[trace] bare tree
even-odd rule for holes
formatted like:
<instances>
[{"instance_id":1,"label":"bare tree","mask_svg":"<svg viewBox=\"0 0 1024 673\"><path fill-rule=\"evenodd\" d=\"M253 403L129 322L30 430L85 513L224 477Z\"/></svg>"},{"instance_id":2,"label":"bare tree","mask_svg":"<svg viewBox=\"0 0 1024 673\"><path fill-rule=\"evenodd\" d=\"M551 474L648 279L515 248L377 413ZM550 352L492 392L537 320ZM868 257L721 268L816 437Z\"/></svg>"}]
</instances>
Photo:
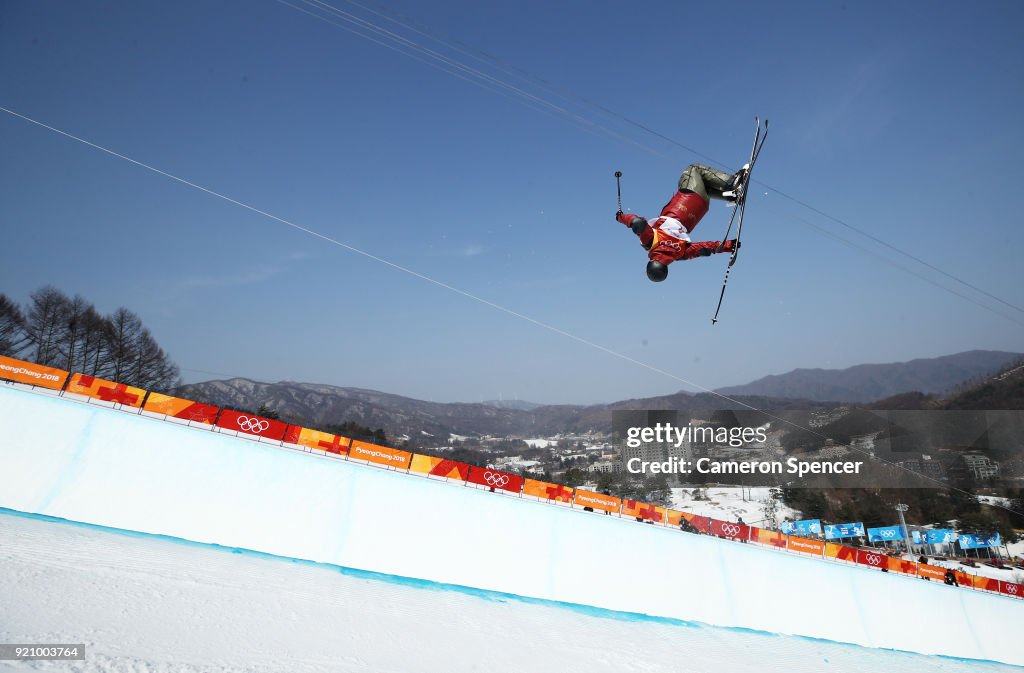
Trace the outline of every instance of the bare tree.
<instances>
[{"instance_id":1,"label":"bare tree","mask_svg":"<svg viewBox=\"0 0 1024 673\"><path fill-rule=\"evenodd\" d=\"M107 319L100 315L94 307L90 306L79 318L80 330L79 344L76 350L76 370L88 375L106 378L108 373L104 370L110 365L110 325Z\"/></svg>"},{"instance_id":2,"label":"bare tree","mask_svg":"<svg viewBox=\"0 0 1024 673\"><path fill-rule=\"evenodd\" d=\"M90 309L94 310L93 306L79 294L67 301L63 309L54 344L55 359L60 367L67 370L82 371L77 365L76 355L80 356L80 346L85 337L87 327L85 316Z\"/></svg>"},{"instance_id":3,"label":"bare tree","mask_svg":"<svg viewBox=\"0 0 1024 673\"><path fill-rule=\"evenodd\" d=\"M47 286L32 294L27 318L14 301L0 294L0 353L22 353L39 364L58 367L147 389L170 390L180 384L180 372L136 314L122 306L109 316L102 316L90 302L78 295L71 299L52 286Z\"/></svg>"},{"instance_id":4,"label":"bare tree","mask_svg":"<svg viewBox=\"0 0 1024 673\"><path fill-rule=\"evenodd\" d=\"M46 286L30 295L30 302L25 327L25 331L30 343L30 358L37 363L48 366L60 366L58 343L66 326L67 308L70 301L62 292L51 286Z\"/></svg>"},{"instance_id":5,"label":"bare tree","mask_svg":"<svg viewBox=\"0 0 1024 673\"><path fill-rule=\"evenodd\" d=\"M141 333L144 329L140 318L128 309L120 307L108 318L109 327L110 377L117 382L130 383L126 379L133 370L135 365L140 346Z\"/></svg>"},{"instance_id":6,"label":"bare tree","mask_svg":"<svg viewBox=\"0 0 1024 673\"><path fill-rule=\"evenodd\" d=\"M12 357L18 357L28 344L28 339L25 329L25 317L19 306L5 295L0 292L0 354Z\"/></svg>"},{"instance_id":7,"label":"bare tree","mask_svg":"<svg viewBox=\"0 0 1024 673\"><path fill-rule=\"evenodd\" d=\"M180 385L179 369L169 359L147 329L143 328L139 336L133 374L130 378L132 385L148 389L158 389L166 392Z\"/></svg>"}]
</instances>

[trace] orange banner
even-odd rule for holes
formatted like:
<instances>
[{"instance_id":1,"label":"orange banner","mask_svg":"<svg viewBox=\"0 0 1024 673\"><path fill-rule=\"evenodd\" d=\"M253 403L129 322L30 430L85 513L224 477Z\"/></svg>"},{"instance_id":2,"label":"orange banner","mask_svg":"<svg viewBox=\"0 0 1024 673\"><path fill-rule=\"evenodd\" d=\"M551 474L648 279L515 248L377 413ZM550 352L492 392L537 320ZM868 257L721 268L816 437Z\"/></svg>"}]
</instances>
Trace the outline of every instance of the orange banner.
<instances>
[{"instance_id":1,"label":"orange banner","mask_svg":"<svg viewBox=\"0 0 1024 673\"><path fill-rule=\"evenodd\" d=\"M621 504L621 500L615 497L597 493L576 489L573 502L578 505L594 509L613 513L619 511Z\"/></svg>"},{"instance_id":2,"label":"orange banner","mask_svg":"<svg viewBox=\"0 0 1024 673\"><path fill-rule=\"evenodd\" d=\"M213 425L220 407L199 403L189 400L170 396L155 392L151 392L147 398L143 407L144 411L200 423Z\"/></svg>"},{"instance_id":3,"label":"orange banner","mask_svg":"<svg viewBox=\"0 0 1024 673\"><path fill-rule=\"evenodd\" d=\"M917 563L900 558L896 558L890 557L888 563L889 570L904 574L913 575L917 576Z\"/></svg>"},{"instance_id":4,"label":"orange banner","mask_svg":"<svg viewBox=\"0 0 1024 673\"><path fill-rule=\"evenodd\" d=\"M751 527L751 533L750 540L756 543L785 549L787 545L786 535L779 532L759 528L755 527Z\"/></svg>"},{"instance_id":5,"label":"orange banner","mask_svg":"<svg viewBox=\"0 0 1024 673\"><path fill-rule=\"evenodd\" d=\"M640 502L633 500L627 499L623 501L621 513L626 516L630 516L645 520L660 522L665 522L667 512L664 507L660 507L652 504Z\"/></svg>"},{"instance_id":6,"label":"orange banner","mask_svg":"<svg viewBox=\"0 0 1024 673\"><path fill-rule=\"evenodd\" d=\"M351 458L405 470L411 462L412 452L403 451L356 440L351 443L349 454Z\"/></svg>"},{"instance_id":7,"label":"orange banner","mask_svg":"<svg viewBox=\"0 0 1024 673\"><path fill-rule=\"evenodd\" d=\"M995 592L999 592L999 580L992 578L985 577L977 575L968 575L960 573L956 573L961 586L972 586L977 589ZM962 580L961 575L964 575Z\"/></svg>"},{"instance_id":8,"label":"orange banner","mask_svg":"<svg viewBox=\"0 0 1024 673\"><path fill-rule=\"evenodd\" d=\"M847 561L856 562L857 556L857 549L852 547L826 542L824 556Z\"/></svg>"},{"instance_id":9,"label":"orange banner","mask_svg":"<svg viewBox=\"0 0 1024 673\"><path fill-rule=\"evenodd\" d=\"M821 556L825 548L825 543L816 540L793 536L788 536L787 545L787 550L803 553L817 555Z\"/></svg>"},{"instance_id":10,"label":"orange banner","mask_svg":"<svg viewBox=\"0 0 1024 673\"><path fill-rule=\"evenodd\" d=\"M76 373L72 377L65 392L83 395L93 398L137 408L142 406L145 390L94 377Z\"/></svg>"},{"instance_id":11,"label":"orange banner","mask_svg":"<svg viewBox=\"0 0 1024 673\"><path fill-rule=\"evenodd\" d=\"M919 576L944 582L946 570L944 568L927 564L918 564L918 574Z\"/></svg>"},{"instance_id":12,"label":"orange banner","mask_svg":"<svg viewBox=\"0 0 1024 673\"><path fill-rule=\"evenodd\" d=\"M572 501L573 493L573 489L568 486L530 479L526 479L524 483L523 494L543 499L552 500L568 503Z\"/></svg>"},{"instance_id":13,"label":"orange banner","mask_svg":"<svg viewBox=\"0 0 1024 673\"><path fill-rule=\"evenodd\" d=\"M447 459L419 454L413 454L409 468L411 471L429 475L464 481L468 478L469 468L468 464Z\"/></svg>"},{"instance_id":14,"label":"orange banner","mask_svg":"<svg viewBox=\"0 0 1024 673\"><path fill-rule=\"evenodd\" d=\"M285 433L284 441L289 443L320 450L335 454L343 455L348 453L348 448L351 440L347 437L294 425L290 425Z\"/></svg>"},{"instance_id":15,"label":"orange banner","mask_svg":"<svg viewBox=\"0 0 1024 673\"><path fill-rule=\"evenodd\" d=\"M677 510L669 509L667 512L667 521L670 526L679 527L683 520L685 520L685 513Z\"/></svg>"},{"instance_id":16,"label":"orange banner","mask_svg":"<svg viewBox=\"0 0 1024 673\"><path fill-rule=\"evenodd\" d=\"M68 371L45 366L0 355L0 378L50 389L58 390L62 388L69 375Z\"/></svg>"}]
</instances>

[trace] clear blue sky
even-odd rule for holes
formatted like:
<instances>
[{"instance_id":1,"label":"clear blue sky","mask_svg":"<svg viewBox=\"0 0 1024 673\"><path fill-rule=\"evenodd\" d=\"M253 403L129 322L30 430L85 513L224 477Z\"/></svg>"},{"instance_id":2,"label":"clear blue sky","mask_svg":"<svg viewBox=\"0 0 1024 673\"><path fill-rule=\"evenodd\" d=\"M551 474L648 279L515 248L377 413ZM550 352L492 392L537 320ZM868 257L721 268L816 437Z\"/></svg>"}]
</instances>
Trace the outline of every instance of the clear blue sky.
<instances>
[{"instance_id":1,"label":"clear blue sky","mask_svg":"<svg viewBox=\"0 0 1024 673\"><path fill-rule=\"evenodd\" d=\"M20 302L46 283L85 296L106 312L123 305L139 313L191 382L228 375L357 386L439 401L478 401L502 396L552 403L592 403L673 392L737 384L797 367L837 367L936 356L969 349L1024 350L1024 314L882 246L831 219L853 226L1017 307L1024 307L1020 256L1024 246L1019 192L1023 170L1024 49L1019 38L1024 9L1020 2L780 3L605 2L429 3L395 0L362 6L335 0L332 5L493 78L488 86L464 69L461 78L431 65L425 51L400 51L277 2L0 2L0 105L671 374L660 374L93 149L5 113L0 113L0 290ZM748 153L754 115L770 118L772 128L750 199L742 254L731 277L720 324L711 326L727 256L676 263L667 282L654 285L644 275L645 254L632 234L615 222L615 170L622 170L625 209L653 216L673 192L680 170L695 160L737 168ZM715 202L695 238L718 239L729 211Z\"/></svg>"}]
</instances>

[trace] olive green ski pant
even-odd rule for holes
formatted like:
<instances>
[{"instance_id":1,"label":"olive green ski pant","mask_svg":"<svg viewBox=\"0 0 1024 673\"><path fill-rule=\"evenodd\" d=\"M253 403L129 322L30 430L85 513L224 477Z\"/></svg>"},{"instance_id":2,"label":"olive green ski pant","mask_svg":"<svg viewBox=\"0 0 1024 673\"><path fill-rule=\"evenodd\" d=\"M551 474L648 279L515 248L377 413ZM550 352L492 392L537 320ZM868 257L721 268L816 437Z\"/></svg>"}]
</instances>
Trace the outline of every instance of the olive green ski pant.
<instances>
[{"instance_id":1,"label":"olive green ski pant","mask_svg":"<svg viewBox=\"0 0 1024 673\"><path fill-rule=\"evenodd\" d=\"M709 197L723 199L722 193L731 189L734 176L700 164L691 164L682 174L679 180L679 190L696 193L709 202Z\"/></svg>"}]
</instances>

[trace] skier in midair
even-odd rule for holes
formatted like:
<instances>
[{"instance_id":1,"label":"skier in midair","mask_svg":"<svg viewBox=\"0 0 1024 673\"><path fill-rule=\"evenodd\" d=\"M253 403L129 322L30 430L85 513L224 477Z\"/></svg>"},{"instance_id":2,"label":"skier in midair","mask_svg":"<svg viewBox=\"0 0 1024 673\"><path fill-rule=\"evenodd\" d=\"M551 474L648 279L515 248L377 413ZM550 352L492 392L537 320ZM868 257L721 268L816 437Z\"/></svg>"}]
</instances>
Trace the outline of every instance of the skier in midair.
<instances>
[{"instance_id":1,"label":"skier in midair","mask_svg":"<svg viewBox=\"0 0 1024 673\"><path fill-rule=\"evenodd\" d=\"M717 252L732 252L740 247L735 239L725 241L724 245L719 241L691 242L689 235L709 209L711 197L733 203L739 198L748 166L731 175L700 164L692 164L680 175L678 190L653 222L649 222L644 217L618 210L616 220L627 226L638 236L643 247L648 250L647 277L654 282L664 281L668 274L668 265L677 260L686 260L701 256L708 256Z\"/></svg>"}]
</instances>

